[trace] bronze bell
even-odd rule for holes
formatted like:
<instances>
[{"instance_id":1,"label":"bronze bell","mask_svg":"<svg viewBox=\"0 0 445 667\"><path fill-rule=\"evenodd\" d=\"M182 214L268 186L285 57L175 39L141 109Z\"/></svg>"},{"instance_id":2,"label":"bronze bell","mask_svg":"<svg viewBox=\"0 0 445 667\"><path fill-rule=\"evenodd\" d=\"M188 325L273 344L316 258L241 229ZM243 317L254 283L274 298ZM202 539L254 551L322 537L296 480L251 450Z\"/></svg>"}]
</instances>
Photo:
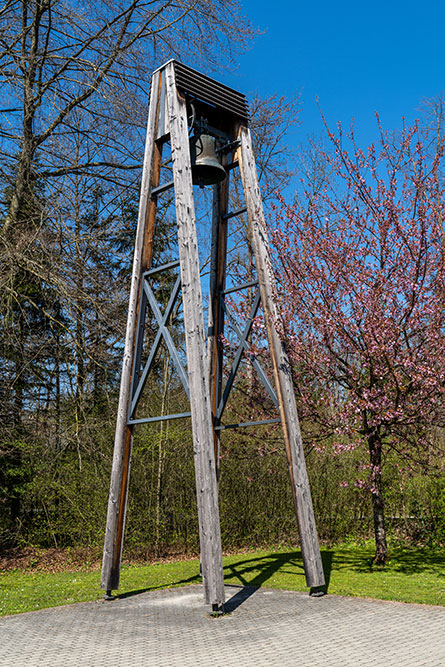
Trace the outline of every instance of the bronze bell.
<instances>
[{"instance_id":1,"label":"bronze bell","mask_svg":"<svg viewBox=\"0 0 445 667\"><path fill-rule=\"evenodd\" d=\"M225 179L226 173L224 168L220 163L217 157L215 147L215 140L213 136L205 134L197 134L191 138L190 145L191 152L192 180L194 184L202 187L205 185L213 185Z\"/></svg>"}]
</instances>

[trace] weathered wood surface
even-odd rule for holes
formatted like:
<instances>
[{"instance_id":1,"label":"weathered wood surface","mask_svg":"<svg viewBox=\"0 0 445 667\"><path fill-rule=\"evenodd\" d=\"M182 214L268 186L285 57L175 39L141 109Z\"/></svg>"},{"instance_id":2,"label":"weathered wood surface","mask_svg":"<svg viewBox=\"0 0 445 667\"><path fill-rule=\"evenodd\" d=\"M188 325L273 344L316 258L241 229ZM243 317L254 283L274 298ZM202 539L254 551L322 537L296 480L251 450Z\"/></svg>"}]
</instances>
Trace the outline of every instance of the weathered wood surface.
<instances>
[{"instance_id":1,"label":"weathered wood surface","mask_svg":"<svg viewBox=\"0 0 445 667\"><path fill-rule=\"evenodd\" d=\"M194 206L186 107L185 103L176 90L173 62L166 65L166 90L170 129L179 251L189 383L195 465L202 572L206 602L216 606L224 603L224 587L217 484L215 465L209 385L205 341L199 262Z\"/></svg>"},{"instance_id":2,"label":"weathered wood surface","mask_svg":"<svg viewBox=\"0 0 445 667\"><path fill-rule=\"evenodd\" d=\"M241 148L237 151L248 214L249 232L253 247L269 341L279 406L296 514L300 533L301 547L307 584L310 588L324 586L325 581L306 467L289 360L279 333L281 329L279 316L275 298L275 283L262 205L249 129L241 126L240 131Z\"/></svg>"},{"instance_id":3,"label":"weathered wood surface","mask_svg":"<svg viewBox=\"0 0 445 667\"><path fill-rule=\"evenodd\" d=\"M221 399L222 391L222 373L223 353L221 337L224 332L224 314L221 307L222 291L225 287L226 273L227 239L227 220L223 218L228 209L229 181L229 173L225 180L214 186L213 197L211 254L210 268L208 332L207 348L212 412L212 420L213 426L217 407ZM217 479L219 479L220 467L220 432L214 430L214 442L215 460ZM227 163L227 157L223 156L222 163L224 167Z\"/></svg>"},{"instance_id":4,"label":"weathered wood surface","mask_svg":"<svg viewBox=\"0 0 445 667\"><path fill-rule=\"evenodd\" d=\"M156 207L150 197L150 190L158 185L160 172L160 149L155 143L159 113L162 72L157 71L153 77L152 82L141 189L137 230L136 235L131 286L118 409L105 538L101 583L101 587L108 591L117 589L119 585L121 558L126 512L132 445L132 428L127 425L135 349L135 341L141 290L141 278L143 271L150 267Z\"/></svg>"}]
</instances>

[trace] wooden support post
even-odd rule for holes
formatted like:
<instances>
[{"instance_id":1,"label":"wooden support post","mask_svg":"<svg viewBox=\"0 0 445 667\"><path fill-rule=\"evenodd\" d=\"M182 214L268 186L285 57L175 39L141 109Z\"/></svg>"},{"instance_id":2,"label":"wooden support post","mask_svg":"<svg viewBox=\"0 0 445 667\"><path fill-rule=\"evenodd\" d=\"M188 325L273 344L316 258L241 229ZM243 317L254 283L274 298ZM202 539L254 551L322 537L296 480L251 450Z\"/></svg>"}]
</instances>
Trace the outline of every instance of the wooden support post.
<instances>
[{"instance_id":1,"label":"wooden support post","mask_svg":"<svg viewBox=\"0 0 445 667\"><path fill-rule=\"evenodd\" d=\"M249 231L254 252L262 303L267 329L284 438L297 520L299 528L302 553L307 585L316 588L323 586L325 582L307 473L293 386L290 365L285 348L280 336L281 324L275 299L275 284L263 210L251 141L250 132L247 127L240 127L241 146L238 155L248 215Z\"/></svg>"},{"instance_id":2,"label":"wooden support post","mask_svg":"<svg viewBox=\"0 0 445 667\"><path fill-rule=\"evenodd\" d=\"M156 205L150 198L150 191L159 184L161 153L159 145L155 142L158 132L158 122L163 73L158 71L153 75L147 132L136 238L124 353L120 390L109 498L101 580L101 588L109 592L118 588L119 582L122 547L125 523L132 444L132 429L128 424L128 417L135 348L135 341L141 290L141 275L150 266L155 221Z\"/></svg>"},{"instance_id":3,"label":"wooden support post","mask_svg":"<svg viewBox=\"0 0 445 667\"><path fill-rule=\"evenodd\" d=\"M224 332L224 313L221 305L222 291L225 287L227 244L227 221L223 217L228 211L229 173L225 180L215 186L213 192L212 236L210 273L208 335L207 347L212 413L212 422L214 426L215 413L222 396L222 366L223 360L221 336ZM216 473L219 481L220 465L220 431L214 430L214 442ZM225 155L222 162L224 167L227 163L227 159Z\"/></svg>"},{"instance_id":4,"label":"wooden support post","mask_svg":"<svg viewBox=\"0 0 445 667\"><path fill-rule=\"evenodd\" d=\"M206 602L215 606L224 604L224 587L218 501L218 495L213 442L212 423L206 355L199 261L194 206L186 106L185 101L177 92L173 62L165 67L174 183L183 305L194 450L202 571Z\"/></svg>"}]
</instances>

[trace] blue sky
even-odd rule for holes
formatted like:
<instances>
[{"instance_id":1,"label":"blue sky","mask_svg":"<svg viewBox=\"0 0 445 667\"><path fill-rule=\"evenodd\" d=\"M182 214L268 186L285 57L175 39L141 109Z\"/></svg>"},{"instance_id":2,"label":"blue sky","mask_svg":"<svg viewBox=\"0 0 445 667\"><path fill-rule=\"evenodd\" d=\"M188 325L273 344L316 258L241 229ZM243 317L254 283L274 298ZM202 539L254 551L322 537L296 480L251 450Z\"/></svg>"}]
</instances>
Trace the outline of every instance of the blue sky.
<instances>
[{"instance_id":1,"label":"blue sky","mask_svg":"<svg viewBox=\"0 0 445 667\"><path fill-rule=\"evenodd\" d=\"M307 134L321 134L322 126L316 102L317 95L330 127L340 120L346 129L353 120L359 144L368 144L378 138L374 112L379 112L384 128L389 130L400 127L402 115L410 122L419 115L419 106L423 98L434 97L445 91L445 2L428 0L420 2L394 0L366 2L320 0L316 3L276 2L261 0L242 0L244 12L255 25L266 32L256 38L253 48L239 59L239 68L234 75L225 74L216 78L242 92L257 91L264 96L274 93L289 95L298 90L301 94L301 126L292 138L295 143L303 142Z\"/></svg>"}]
</instances>

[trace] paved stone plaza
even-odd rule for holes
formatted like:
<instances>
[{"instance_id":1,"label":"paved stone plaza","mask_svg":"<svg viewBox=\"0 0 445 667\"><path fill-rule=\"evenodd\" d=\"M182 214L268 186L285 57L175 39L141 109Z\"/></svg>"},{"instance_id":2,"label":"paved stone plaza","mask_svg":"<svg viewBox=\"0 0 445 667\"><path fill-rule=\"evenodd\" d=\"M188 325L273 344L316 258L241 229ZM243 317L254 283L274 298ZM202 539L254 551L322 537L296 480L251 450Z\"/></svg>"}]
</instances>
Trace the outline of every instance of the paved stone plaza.
<instances>
[{"instance_id":1,"label":"paved stone plaza","mask_svg":"<svg viewBox=\"0 0 445 667\"><path fill-rule=\"evenodd\" d=\"M1 667L116 666L182 667L273 666L316 667L320 666L445 667L445 608L333 596L312 599L306 594L279 590L226 587L228 615L214 619L203 604L201 585L137 594L109 602L83 603L8 617L0 619L0 663Z\"/></svg>"}]
</instances>

